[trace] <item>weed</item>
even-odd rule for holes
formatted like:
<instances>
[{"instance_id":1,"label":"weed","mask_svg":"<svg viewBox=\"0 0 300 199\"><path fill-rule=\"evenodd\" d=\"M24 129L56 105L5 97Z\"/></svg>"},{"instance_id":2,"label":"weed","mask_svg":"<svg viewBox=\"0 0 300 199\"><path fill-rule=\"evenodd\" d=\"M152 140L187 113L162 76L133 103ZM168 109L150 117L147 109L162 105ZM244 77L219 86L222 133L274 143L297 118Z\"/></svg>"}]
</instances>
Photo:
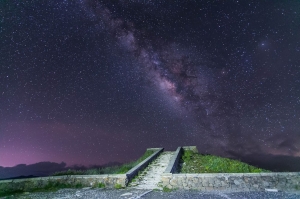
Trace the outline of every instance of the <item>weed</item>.
<instances>
[{"instance_id":1,"label":"weed","mask_svg":"<svg viewBox=\"0 0 300 199\"><path fill-rule=\"evenodd\" d=\"M164 188L163 186L163 192L171 192L173 190L165 186Z\"/></svg>"},{"instance_id":2,"label":"weed","mask_svg":"<svg viewBox=\"0 0 300 199\"><path fill-rule=\"evenodd\" d=\"M98 188L105 188L105 184L103 183L98 183Z\"/></svg>"},{"instance_id":3,"label":"weed","mask_svg":"<svg viewBox=\"0 0 300 199\"><path fill-rule=\"evenodd\" d=\"M116 184L113 186L117 189L122 189L124 187L120 184Z\"/></svg>"},{"instance_id":4,"label":"weed","mask_svg":"<svg viewBox=\"0 0 300 199\"><path fill-rule=\"evenodd\" d=\"M135 178L132 178L130 182L136 182L142 179L143 174L144 176L144 171L138 171L138 174L133 177Z\"/></svg>"}]
</instances>

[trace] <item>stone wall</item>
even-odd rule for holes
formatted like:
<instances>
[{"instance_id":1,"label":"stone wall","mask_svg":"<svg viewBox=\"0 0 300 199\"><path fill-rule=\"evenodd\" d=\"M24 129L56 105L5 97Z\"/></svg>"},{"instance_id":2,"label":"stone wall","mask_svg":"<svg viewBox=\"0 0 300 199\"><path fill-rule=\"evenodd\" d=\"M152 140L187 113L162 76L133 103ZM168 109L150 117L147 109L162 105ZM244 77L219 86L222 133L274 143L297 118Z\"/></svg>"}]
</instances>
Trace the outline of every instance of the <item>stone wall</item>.
<instances>
[{"instance_id":1,"label":"stone wall","mask_svg":"<svg viewBox=\"0 0 300 199\"><path fill-rule=\"evenodd\" d=\"M12 192L15 191L31 191L36 189L40 189L57 184L66 185L74 187L98 187L99 183L105 184L105 187L112 188L117 184L122 187L126 187L128 181L126 174L113 174L109 175L77 175L63 176L43 177L23 179L5 180L0 181L0 192L6 191L8 190Z\"/></svg>"},{"instance_id":2,"label":"stone wall","mask_svg":"<svg viewBox=\"0 0 300 199\"><path fill-rule=\"evenodd\" d=\"M300 190L300 172L293 172L289 173L230 173L208 174L180 174L164 173L162 176L162 186L172 189L186 189L208 191L217 190L240 191L261 191L267 189L290 190Z\"/></svg>"},{"instance_id":3,"label":"stone wall","mask_svg":"<svg viewBox=\"0 0 300 199\"><path fill-rule=\"evenodd\" d=\"M221 173L199 174L183 174L185 173L176 174L176 169L178 166L178 162L184 150L191 150L197 153L197 148L194 146L187 146L185 147L179 147L173 157L168 166L169 170L166 170L161 177L162 182L162 186L172 189L186 189L206 191L218 190L235 191L261 191L267 189L290 190L300 190L300 172L260 173Z\"/></svg>"}]
</instances>

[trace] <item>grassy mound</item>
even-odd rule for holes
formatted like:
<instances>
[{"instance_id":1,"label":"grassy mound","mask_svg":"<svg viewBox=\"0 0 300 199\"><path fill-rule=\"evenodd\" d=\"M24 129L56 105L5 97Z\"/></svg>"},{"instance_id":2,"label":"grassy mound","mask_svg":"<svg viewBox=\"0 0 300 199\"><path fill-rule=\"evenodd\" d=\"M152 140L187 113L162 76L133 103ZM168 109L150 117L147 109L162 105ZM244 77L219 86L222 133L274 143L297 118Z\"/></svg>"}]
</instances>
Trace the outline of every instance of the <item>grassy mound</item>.
<instances>
[{"instance_id":1,"label":"grassy mound","mask_svg":"<svg viewBox=\"0 0 300 199\"><path fill-rule=\"evenodd\" d=\"M62 171L52 174L52 176L72 175L91 175L110 174L124 174L132 168L144 160L155 152L154 150L147 150L138 160L131 162L123 164L124 165L109 167L99 168L84 170L72 170L70 169L66 171Z\"/></svg>"},{"instance_id":2,"label":"grassy mound","mask_svg":"<svg viewBox=\"0 0 300 199\"><path fill-rule=\"evenodd\" d=\"M181 168L180 173L251 173L270 172L270 171L255 167L239 161L221 157L210 155L202 155L189 150L184 150L181 161Z\"/></svg>"}]
</instances>

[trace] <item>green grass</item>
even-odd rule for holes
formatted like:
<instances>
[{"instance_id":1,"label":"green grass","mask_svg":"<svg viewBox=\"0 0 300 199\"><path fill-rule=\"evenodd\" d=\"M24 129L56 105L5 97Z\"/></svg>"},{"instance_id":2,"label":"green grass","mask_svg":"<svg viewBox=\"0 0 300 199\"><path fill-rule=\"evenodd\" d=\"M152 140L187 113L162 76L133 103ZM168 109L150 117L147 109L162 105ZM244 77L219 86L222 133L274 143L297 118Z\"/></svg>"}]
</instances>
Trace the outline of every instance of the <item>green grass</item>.
<instances>
[{"instance_id":1,"label":"green grass","mask_svg":"<svg viewBox=\"0 0 300 199\"><path fill-rule=\"evenodd\" d=\"M173 190L167 187L163 187L163 190L161 191L166 192L171 192Z\"/></svg>"},{"instance_id":2,"label":"green grass","mask_svg":"<svg viewBox=\"0 0 300 199\"><path fill-rule=\"evenodd\" d=\"M117 189L122 189L123 188L121 184L115 184L114 188L115 187Z\"/></svg>"},{"instance_id":3,"label":"green grass","mask_svg":"<svg viewBox=\"0 0 300 199\"><path fill-rule=\"evenodd\" d=\"M70 169L66 171L62 171L52 174L52 176L72 175L91 175L110 174L124 174L130 170L132 168L144 160L155 152L154 150L147 150L138 160L124 164L119 166L109 167L100 168L84 170L72 170Z\"/></svg>"},{"instance_id":4,"label":"green grass","mask_svg":"<svg viewBox=\"0 0 300 199\"><path fill-rule=\"evenodd\" d=\"M103 183L98 183L98 188L105 188L105 184Z\"/></svg>"},{"instance_id":5,"label":"green grass","mask_svg":"<svg viewBox=\"0 0 300 199\"><path fill-rule=\"evenodd\" d=\"M221 157L210 155L202 155L189 150L184 150L181 161L182 165L180 172L181 173L251 173L270 172L270 171L255 167L239 161Z\"/></svg>"}]
</instances>

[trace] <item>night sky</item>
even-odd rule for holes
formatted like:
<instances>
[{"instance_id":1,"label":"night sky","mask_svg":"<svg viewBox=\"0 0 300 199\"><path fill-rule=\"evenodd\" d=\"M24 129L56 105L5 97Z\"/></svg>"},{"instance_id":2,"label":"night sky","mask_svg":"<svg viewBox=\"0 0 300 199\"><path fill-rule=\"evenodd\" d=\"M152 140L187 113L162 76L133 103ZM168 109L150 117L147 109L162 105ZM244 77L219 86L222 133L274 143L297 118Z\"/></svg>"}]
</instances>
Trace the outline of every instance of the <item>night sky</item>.
<instances>
[{"instance_id":1,"label":"night sky","mask_svg":"<svg viewBox=\"0 0 300 199\"><path fill-rule=\"evenodd\" d=\"M292 159L300 159L300 1L259 1L245 0L227 1L187 0L183 1L125 0L54 0L48 1L30 0L1 0L0 8L0 167L10 167L20 164L30 164L46 161L59 163L64 162L68 165L99 165L111 162L127 162L138 158L148 147L163 147L167 150L176 150L177 146L196 145L200 153L206 153L250 161L251 157L262 157L256 163L261 166L267 161L266 157L284 157Z\"/></svg>"}]
</instances>

